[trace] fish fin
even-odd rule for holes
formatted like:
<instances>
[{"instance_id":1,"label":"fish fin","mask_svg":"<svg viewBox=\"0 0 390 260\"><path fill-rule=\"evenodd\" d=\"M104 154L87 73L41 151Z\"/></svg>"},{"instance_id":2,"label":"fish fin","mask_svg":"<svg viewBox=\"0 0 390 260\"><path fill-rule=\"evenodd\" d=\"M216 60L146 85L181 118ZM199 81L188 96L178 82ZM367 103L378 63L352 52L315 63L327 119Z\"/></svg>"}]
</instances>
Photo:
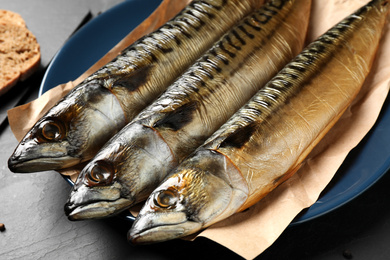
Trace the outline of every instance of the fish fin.
<instances>
[{"instance_id":1,"label":"fish fin","mask_svg":"<svg viewBox=\"0 0 390 260\"><path fill-rule=\"evenodd\" d=\"M177 131L190 122L191 122L193 117L192 114L196 109L197 107L197 103L195 102L189 102L174 110L169 112L161 119L156 122L153 126L153 128L163 127L172 129L173 131Z\"/></svg>"},{"instance_id":2,"label":"fish fin","mask_svg":"<svg viewBox=\"0 0 390 260\"><path fill-rule=\"evenodd\" d=\"M129 90L130 91L135 91L141 86L145 85L146 81L147 82L150 75L150 71L152 67L152 65L147 65L149 66L144 66L128 73L117 77L117 78L111 86L111 90L117 87L123 87Z\"/></svg>"},{"instance_id":3,"label":"fish fin","mask_svg":"<svg viewBox=\"0 0 390 260\"><path fill-rule=\"evenodd\" d=\"M244 127L230 134L230 135L218 146L222 148L225 147L229 147L240 148L246 144L250 139L253 134L256 130L256 124L254 123L250 123Z\"/></svg>"},{"instance_id":4,"label":"fish fin","mask_svg":"<svg viewBox=\"0 0 390 260\"><path fill-rule=\"evenodd\" d=\"M279 176L273 180L273 183L275 187L279 185L284 182L290 178L299 170L302 165L302 163L300 163L291 168L285 173L283 175Z\"/></svg>"}]
</instances>

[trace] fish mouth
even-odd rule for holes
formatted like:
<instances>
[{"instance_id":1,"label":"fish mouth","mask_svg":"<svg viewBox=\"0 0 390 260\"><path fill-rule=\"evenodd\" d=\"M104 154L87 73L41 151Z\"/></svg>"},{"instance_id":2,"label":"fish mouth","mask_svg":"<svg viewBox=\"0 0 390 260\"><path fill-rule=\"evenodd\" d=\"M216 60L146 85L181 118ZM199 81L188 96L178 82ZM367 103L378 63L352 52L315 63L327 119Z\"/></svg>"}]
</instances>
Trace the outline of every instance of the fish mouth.
<instances>
[{"instance_id":1,"label":"fish mouth","mask_svg":"<svg viewBox=\"0 0 390 260\"><path fill-rule=\"evenodd\" d=\"M140 245L151 244L170 240L183 237L195 233L200 230L201 230L202 226L200 223L188 220L187 219L177 223L166 223L158 224L152 227L148 226L141 227L137 222L138 218L129 231L127 237L129 242L135 245Z\"/></svg>"},{"instance_id":2,"label":"fish mouth","mask_svg":"<svg viewBox=\"0 0 390 260\"><path fill-rule=\"evenodd\" d=\"M33 172L53 170L57 170L70 167L76 165L82 161L78 158L73 157L65 155L64 156L53 158L54 157L46 158L44 157L32 159L27 158L23 158L19 156L11 156L8 161L8 167L12 172L17 173L28 173Z\"/></svg>"},{"instance_id":3,"label":"fish mouth","mask_svg":"<svg viewBox=\"0 0 390 260\"><path fill-rule=\"evenodd\" d=\"M133 203L133 201L125 198L120 198L113 201L100 201L92 203L87 204L77 205L70 203L66 203L64 209L67 216L69 220L73 221L91 219L98 219L110 217L116 215L125 210L129 208Z\"/></svg>"}]
</instances>

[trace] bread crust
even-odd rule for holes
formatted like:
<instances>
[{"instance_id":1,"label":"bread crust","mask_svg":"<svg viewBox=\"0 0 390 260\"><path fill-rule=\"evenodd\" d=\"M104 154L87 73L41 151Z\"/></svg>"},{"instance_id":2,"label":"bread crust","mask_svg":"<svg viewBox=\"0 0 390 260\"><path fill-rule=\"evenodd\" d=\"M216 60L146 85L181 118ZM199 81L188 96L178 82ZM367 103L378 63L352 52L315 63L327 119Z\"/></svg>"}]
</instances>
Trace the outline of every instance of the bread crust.
<instances>
[{"instance_id":1,"label":"bread crust","mask_svg":"<svg viewBox=\"0 0 390 260\"><path fill-rule=\"evenodd\" d=\"M20 15L10 11L4 10L0 10L0 96L6 92L20 81L23 81L33 74L39 67L41 55L40 52L40 47L34 35L27 28L24 20Z\"/></svg>"},{"instance_id":2,"label":"bread crust","mask_svg":"<svg viewBox=\"0 0 390 260\"><path fill-rule=\"evenodd\" d=\"M12 23L19 26L26 27L27 27L25 22L23 18L18 14L14 12L7 10L0 10L0 22Z\"/></svg>"}]
</instances>

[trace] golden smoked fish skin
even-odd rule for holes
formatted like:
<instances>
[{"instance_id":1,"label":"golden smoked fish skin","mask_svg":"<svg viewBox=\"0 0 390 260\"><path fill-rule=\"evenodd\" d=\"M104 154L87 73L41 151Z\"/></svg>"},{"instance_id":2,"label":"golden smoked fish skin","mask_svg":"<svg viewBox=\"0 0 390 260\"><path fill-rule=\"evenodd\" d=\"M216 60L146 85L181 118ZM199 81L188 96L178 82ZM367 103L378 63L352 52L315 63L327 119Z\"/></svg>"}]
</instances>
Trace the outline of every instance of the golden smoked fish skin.
<instances>
[{"instance_id":1,"label":"golden smoked fish skin","mask_svg":"<svg viewBox=\"0 0 390 260\"><path fill-rule=\"evenodd\" d=\"M207 52L199 59L155 101L138 115L135 119L112 138L82 171L65 207L70 220L107 217L120 212L132 205L146 199L149 195L175 166L200 145L241 107L289 61L302 50L309 21L311 2L307 0L272 0L246 17L226 34ZM96 178L97 172L100 176L102 172L106 178ZM117 198L119 189L121 195Z\"/></svg>"},{"instance_id":2,"label":"golden smoked fish skin","mask_svg":"<svg viewBox=\"0 0 390 260\"><path fill-rule=\"evenodd\" d=\"M155 31L145 36L124 50L115 59L104 66L77 86L36 123L16 148L8 162L9 169L14 172L31 172L63 169L91 159L104 144L110 138L129 122L144 108L157 97L183 72L232 26L253 10L259 1L249 0L194 0L174 18Z\"/></svg>"},{"instance_id":3,"label":"golden smoked fish skin","mask_svg":"<svg viewBox=\"0 0 390 260\"><path fill-rule=\"evenodd\" d=\"M307 155L332 126L347 108L359 91L371 67L379 42L390 4L387 0L374 0L346 18L308 46L282 70L224 125L216 132L193 154L180 164L170 175L149 197L128 234L128 239L134 243L151 243L189 235L228 217L251 206L292 175L299 167Z\"/></svg>"}]
</instances>

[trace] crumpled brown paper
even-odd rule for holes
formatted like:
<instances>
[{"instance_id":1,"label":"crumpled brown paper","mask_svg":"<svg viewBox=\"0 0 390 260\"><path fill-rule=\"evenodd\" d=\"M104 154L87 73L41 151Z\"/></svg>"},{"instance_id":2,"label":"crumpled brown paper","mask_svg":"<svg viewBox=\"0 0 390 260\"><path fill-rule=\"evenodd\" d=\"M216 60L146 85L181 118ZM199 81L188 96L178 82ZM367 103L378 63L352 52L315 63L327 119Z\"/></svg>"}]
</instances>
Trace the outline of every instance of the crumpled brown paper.
<instances>
[{"instance_id":1,"label":"crumpled brown paper","mask_svg":"<svg viewBox=\"0 0 390 260\"><path fill-rule=\"evenodd\" d=\"M199 235L214 240L245 258L252 259L261 253L274 242L277 238L302 209L309 207L317 200L321 192L330 181L347 155L363 138L375 123L389 90L390 74L390 25L388 24L370 74L367 79L360 93L352 105L338 122L312 152L303 166L294 176L277 188L261 201L246 211L234 215L228 219L216 224L200 233ZM60 86L43 95L34 102L13 109L8 112L11 128L19 141L29 129L56 100L85 77L117 55L120 50L142 35L156 28L180 10L189 0L184 1L176 0L164 0L160 7L139 27L134 30L100 61L75 81ZM313 0L311 19L307 42L311 42L340 20L368 2L368 0ZM27 120L19 120L23 117Z\"/></svg>"}]
</instances>

